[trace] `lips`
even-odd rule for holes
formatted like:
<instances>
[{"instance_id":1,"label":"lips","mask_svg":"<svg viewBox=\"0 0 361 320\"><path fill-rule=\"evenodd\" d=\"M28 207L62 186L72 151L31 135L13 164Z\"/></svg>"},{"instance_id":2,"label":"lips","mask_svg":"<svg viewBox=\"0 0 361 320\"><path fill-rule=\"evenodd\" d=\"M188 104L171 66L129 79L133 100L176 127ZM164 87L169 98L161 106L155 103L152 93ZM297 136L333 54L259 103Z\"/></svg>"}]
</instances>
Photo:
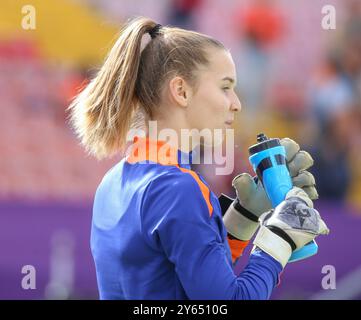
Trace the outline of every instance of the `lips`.
<instances>
[{"instance_id":1,"label":"lips","mask_svg":"<svg viewBox=\"0 0 361 320\"><path fill-rule=\"evenodd\" d=\"M229 120L225 122L227 125L232 125L233 124L233 120Z\"/></svg>"}]
</instances>

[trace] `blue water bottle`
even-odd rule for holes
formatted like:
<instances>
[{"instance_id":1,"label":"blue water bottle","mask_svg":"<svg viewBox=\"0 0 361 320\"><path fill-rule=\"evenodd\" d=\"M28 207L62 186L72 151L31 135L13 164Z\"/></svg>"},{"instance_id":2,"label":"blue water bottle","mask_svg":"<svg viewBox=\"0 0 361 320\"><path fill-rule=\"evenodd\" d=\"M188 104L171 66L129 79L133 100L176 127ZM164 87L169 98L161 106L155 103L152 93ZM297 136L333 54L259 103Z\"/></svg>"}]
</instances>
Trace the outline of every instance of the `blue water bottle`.
<instances>
[{"instance_id":1,"label":"blue water bottle","mask_svg":"<svg viewBox=\"0 0 361 320\"><path fill-rule=\"evenodd\" d=\"M249 148L249 160L258 178L262 183L266 193L271 202L272 206L275 207L284 200L289 190L293 187L292 182L286 163L286 155L285 148L280 143L280 139L268 139L263 133L257 134L257 144L253 145ZM318 247L315 241L312 241L304 246L304 247L294 251L290 257L289 262L293 262L304 259L316 254L318 250Z\"/></svg>"}]
</instances>

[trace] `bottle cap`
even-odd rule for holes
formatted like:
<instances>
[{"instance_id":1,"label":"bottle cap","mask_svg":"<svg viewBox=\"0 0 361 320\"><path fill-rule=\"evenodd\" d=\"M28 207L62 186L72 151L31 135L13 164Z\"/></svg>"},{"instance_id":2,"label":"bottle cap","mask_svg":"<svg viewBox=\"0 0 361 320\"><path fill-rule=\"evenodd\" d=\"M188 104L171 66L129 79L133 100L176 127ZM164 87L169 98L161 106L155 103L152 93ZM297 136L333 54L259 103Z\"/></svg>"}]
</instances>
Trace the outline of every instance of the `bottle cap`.
<instances>
[{"instance_id":1,"label":"bottle cap","mask_svg":"<svg viewBox=\"0 0 361 320\"><path fill-rule=\"evenodd\" d=\"M280 142L278 138L273 138L269 139L264 133L261 133L257 135L257 141L258 143L249 147L249 154L250 156L261 151L271 148L275 147L280 146Z\"/></svg>"}]
</instances>

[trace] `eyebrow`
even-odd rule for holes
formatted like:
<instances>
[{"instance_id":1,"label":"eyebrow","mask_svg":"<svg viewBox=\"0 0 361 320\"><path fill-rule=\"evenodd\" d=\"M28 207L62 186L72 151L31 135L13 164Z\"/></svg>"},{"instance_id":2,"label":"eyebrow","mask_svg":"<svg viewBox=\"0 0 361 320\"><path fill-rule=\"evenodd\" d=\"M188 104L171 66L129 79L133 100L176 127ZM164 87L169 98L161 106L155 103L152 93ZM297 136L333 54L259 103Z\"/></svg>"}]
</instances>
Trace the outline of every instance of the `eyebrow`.
<instances>
[{"instance_id":1,"label":"eyebrow","mask_svg":"<svg viewBox=\"0 0 361 320\"><path fill-rule=\"evenodd\" d=\"M228 77L225 77L221 80L224 81L230 81L233 85L235 82L235 80L233 78L226 76Z\"/></svg>"}]
</instances>

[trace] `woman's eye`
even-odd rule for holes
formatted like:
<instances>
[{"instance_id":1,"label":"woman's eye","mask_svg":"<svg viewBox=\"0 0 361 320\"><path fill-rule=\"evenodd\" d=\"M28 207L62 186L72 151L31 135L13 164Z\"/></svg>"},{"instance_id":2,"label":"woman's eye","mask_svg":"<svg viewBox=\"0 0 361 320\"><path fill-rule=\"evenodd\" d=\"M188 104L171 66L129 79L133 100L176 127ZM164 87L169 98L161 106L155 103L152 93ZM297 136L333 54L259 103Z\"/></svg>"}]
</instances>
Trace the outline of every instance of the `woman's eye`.
<instances>
[{"instance_id":1,"label":"woman's eye","mask_svg":"<svg viewBox=\"0 0 361 320\"><path fill-rule=\"evenodd\" d=\"M229 90L231 88L227 87L224 87L223 90Z\"/></svg>"}]
</instances>

